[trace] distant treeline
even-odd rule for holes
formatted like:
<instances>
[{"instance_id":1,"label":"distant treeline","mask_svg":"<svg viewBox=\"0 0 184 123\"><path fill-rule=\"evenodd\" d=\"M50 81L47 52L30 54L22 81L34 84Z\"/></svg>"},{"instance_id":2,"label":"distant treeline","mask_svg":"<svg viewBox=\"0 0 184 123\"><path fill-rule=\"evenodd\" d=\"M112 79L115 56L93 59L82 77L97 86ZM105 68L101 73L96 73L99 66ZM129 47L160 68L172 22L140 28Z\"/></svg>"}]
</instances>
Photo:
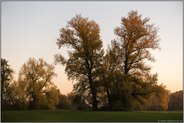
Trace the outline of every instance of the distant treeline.
<instances>
[{"instance_id":1,"label":"distant treeline","mask_svg":"<svg viewBox=\"0 0 184 123\"><path fill-rule=\"evenodd\" d=\"M166 95L162 93L162 94L159 95L155 94L152 94L152 95L144 105L136 104L133 106L131 110L134 111L170 111L182 111L183 109L183 92L182 90L169 94L169 93ZM91 106L86 103L85 104L85 100L82 100L80 96L73 93L69 93L71 94L65 95L61 94L59 100L59 102L57 106L58 109L71 110L91 110ZM101 110L109 110L108 106L106 105L107 106L102 106L98 109ZM162 99L161 99L161 95L162 95L162 97L165 96L167 96ZM118 111L118 106L117 109Z\"/></svg>"}]
</instances>

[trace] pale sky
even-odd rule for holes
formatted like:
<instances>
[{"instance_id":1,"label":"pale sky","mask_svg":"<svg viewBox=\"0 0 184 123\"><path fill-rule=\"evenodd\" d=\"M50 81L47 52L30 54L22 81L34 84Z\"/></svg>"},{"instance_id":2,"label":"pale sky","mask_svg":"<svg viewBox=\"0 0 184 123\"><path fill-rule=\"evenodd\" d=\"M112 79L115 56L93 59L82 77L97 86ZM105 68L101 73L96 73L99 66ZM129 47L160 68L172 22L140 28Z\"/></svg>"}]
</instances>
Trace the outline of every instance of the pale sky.
<instances>
[{"instance_id":1,"label":"pale sky","mask_svg":"<svg viewBox=\"0 0 184 123\"><path fill-rule=\"evenodd\" d=\"M167 88L173 92L183 89L183 72L182 70L183 66L182 62L183 52L183 9L182 2L157 2L159 1L151 2L128 2L118 1L114 2L110 1L92 1L82 2L84 1L68 2L61 1L55 2L47 1L41 2L14 1L16 2L8 1L3 1L1 5L1 57L7 59L15 72L15 79L16 79L19 71L23 63L24 63L31 57L42 58L51 64L54 63L54 54L61 53L66 55L66 48L57 49L56 40L59 36L59 29L66 26L67 22L68 21L77 14L81 14L83 17L87 17L92 20L95 20L99 25L101 30L100 34L103 41L104 48L105 50L115 36L113 32L115 27L119 26L121 22L121 18L127 15L130 10L136 10L145 17L149 17L151 23L153 23L160 28L158 34L161 40L160 45L161 51L158 50L153 52L153 56L156 58L156 62L150 64L152 67L152 73L158 73L158 84L163 83ZM73 86L72 81L67 81L67 76L64 71L65 66L55 65L55 71L58 76L52 80L58 87L61 93L66 94L72 91Z\"/></svg>"}]
</instances>

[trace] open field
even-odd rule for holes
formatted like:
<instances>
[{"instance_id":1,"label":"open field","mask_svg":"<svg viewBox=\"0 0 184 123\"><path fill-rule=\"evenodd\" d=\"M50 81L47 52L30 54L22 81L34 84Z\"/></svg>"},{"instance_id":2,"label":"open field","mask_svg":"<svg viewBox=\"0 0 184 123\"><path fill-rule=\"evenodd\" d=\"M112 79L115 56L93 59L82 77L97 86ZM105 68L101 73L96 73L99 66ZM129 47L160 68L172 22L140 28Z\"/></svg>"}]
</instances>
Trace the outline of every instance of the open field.
<instances>
[{"instance_id":1,"label":"open field","mask_svg":"<svg viewBox=\"0 0 184 123\"><path fill-rule=\"evenodd\" d=\"M58 121L63 122L61 121L69 122L76 121L83 122L81 121L92 122L98 121L109 122L118 122L128 121L132 122L133 121L142 122L146 121L155 122L182 122L183 118L183 113L181 112L152 112L154 111L146 112L124 112L104 111L69 111L57 110L53 111L47 110L30 110L26 111L2 111L1 114L1 121L15 121L19 122L21 121L28 122L35 121L40 122L44 121L51 122Z\"/></svg>"}]
</instances>

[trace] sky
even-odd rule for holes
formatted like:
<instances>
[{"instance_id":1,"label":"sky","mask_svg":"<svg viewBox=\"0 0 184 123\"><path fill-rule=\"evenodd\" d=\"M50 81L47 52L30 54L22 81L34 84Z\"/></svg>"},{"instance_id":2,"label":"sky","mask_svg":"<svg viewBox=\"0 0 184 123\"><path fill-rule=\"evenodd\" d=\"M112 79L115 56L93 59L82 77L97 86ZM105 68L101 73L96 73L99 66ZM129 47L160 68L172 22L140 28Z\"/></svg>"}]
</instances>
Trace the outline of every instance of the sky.
<instances>
[{"instance_id":1,"label":"sky","mask_svg":"<svg viewBox=\"0 0 184 123\"><path fill-rule=\"evenodd\" d=\"M26 62L31 57L37 58L42 58L50 64L54 64L54 55L59 53L67 55L66 48L58 49L56 42L59 37L59 29L66 26L68 21L77 14L81 14L83 17L87 17L91 20L95 20L100 26L100 35L103 41L104 50L109 45L112 39L116 38L113 31L115 27L120 26L122 16L125 18L130 10L137 10L140 15L141 13L143 18L148 17L150 18L150 22L159 28L158 34L160 39L160 46L161 50L151 51L156 60L154 63L149 63L152 68L151 73L158 73L158 84L162 83L172 92L174 92L183 89L183 34L183 9L182 2L178 1L173 2L171 1L162 2L156 1L152 2L114 1L116 2L108 1L99 1L101 2L93 1L72 1L68 2L64 1L57 1L53 2L49 1L41 2L35 1L31 2L25 1L3 1L1 4L1 57L7 59L10 65L15 70L14 77L16 79L22 64ZM56 84L62 94L66 94L72 91L73 85L75 81L69 81L62 65L55 65L55 70L58 76L53 79L54 84Z\"/></svg>"}]
</instances>

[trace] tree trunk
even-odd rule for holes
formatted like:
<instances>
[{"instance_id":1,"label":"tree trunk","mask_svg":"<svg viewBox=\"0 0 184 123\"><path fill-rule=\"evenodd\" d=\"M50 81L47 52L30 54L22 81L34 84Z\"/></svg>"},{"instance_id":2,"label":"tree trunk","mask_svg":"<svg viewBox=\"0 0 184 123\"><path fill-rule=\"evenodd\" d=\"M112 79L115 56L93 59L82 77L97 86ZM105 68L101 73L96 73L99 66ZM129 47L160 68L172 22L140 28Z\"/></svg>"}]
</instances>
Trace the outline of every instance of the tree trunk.
<instances>
[{"instance_id":1,"label":"tree trunk","mask_svg":"<svg viewBox=\"0 0 184 123\"><path fill-rule=\"evenodd\" d=\"M96 105L98 105L97 96L96 89L93 82L91 74L91 72L89 72L88 78L89 80L90 88L92 96L92 110L98 110L98 106Z\"/></svg>"},{"instance_id":2,"label":"tree trunk","mask_svg":"<svg viewBox=\"0 0 184 123\"><path fill-rule=\"evenodd\" d=\"M96 90L92 89L92 96L93 104L93 108L91 109L96 110L98 110L98 106L96 105L98 105L97 98Z\"/></svg>"},{"instance_id":3,"label":"tree trunk","mask_svg":"<svg viewBox=\"0 0 184 123\"><path fill-rule=\"evenodd\" d=\"M34 99L30 102L30 109L37 109L38 107L37 101L37 97L36 94L32 94L32 98Z\"/></svg>"},{"instance_id":4,"label":"tree trunk","mask_svg":"<svg viewBox=\"0 0 184 123\"><path fill-rule=\"evenodd\" d=\"M113 109L112 108L111 98L110 93L107 87L106 88L106 89L108 101L109 110Z\"/></svg>"},{"instance_id":5,"label":"tree trunk","mask_svg":"<svg viewBox=\"0 0 184 123\"><path fill-rule=\"evenodd\" d=\"M4 90L4 74L2 72L1 78L2 76L1 81L1 106L3 110L4 108L4 100L3 96Z\"/></svg>"},{"instance_id":6,"label":"tree trunk","mask_svg":"<svg viewBox=\"0 0 184 123\"><path fill-rule=\"evenodd\" d=\"M107 92L108 105L109 110L113 109L112 108L111 96L110 95L108 84L104 75L103 76L103 80L105 84L104 87L105 85L106 94Z\"/></svg>"}]
</instances>

